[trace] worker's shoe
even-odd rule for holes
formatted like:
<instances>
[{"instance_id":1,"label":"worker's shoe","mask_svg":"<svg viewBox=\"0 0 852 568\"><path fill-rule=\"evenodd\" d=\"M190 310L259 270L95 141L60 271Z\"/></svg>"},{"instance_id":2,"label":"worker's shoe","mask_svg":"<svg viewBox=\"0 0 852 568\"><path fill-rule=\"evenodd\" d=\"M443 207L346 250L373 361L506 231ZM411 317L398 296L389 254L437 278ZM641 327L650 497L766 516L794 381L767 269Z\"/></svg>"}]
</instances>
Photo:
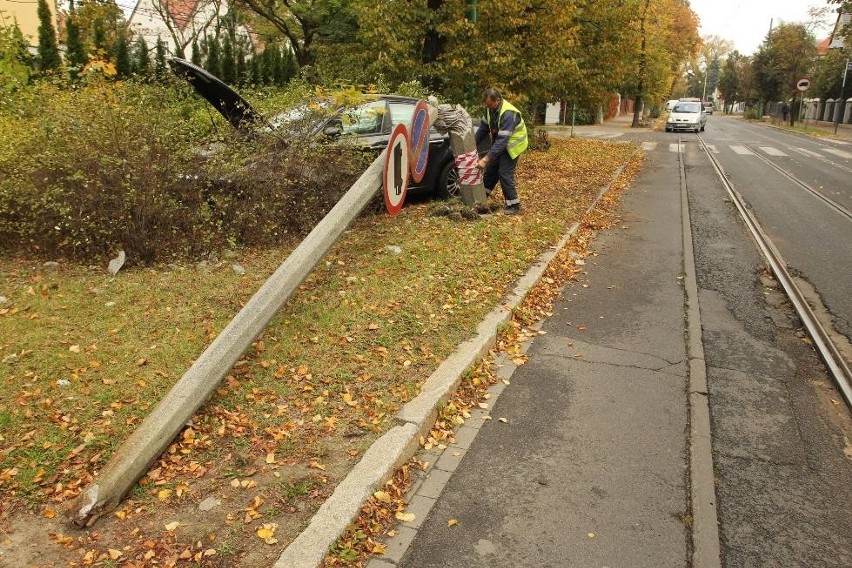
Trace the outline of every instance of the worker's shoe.
<instances>
[{"instance_id":1,"label":"worker's shoe","mask_svg":"<svg viewBox=\"0 0 852 568\"><path fill-rule=\"evenodd\" d=\"M504 212L505 215L519 215L521 212L520 204L514 204L505 207Z\"/></svg>"}]
</instances>

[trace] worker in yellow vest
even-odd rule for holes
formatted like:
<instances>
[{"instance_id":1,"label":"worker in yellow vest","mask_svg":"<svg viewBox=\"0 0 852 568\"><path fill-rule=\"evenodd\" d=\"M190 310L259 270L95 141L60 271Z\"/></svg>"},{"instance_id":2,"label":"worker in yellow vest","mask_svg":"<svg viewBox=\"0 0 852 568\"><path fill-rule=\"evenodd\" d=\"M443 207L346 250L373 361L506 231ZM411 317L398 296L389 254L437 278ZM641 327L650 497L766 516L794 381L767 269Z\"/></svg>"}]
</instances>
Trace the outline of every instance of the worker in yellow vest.
<instances>
[{"instance_id":1,"label":"worker in yellow vest","mask_svg":"<svg viewBox=\"0 0 852 568\"><path fill-rule=\"evenodd\" d=\"M483 183L487 193L491 192L499 180L505 201L505 214L516 215L520 213L520 200L518 194L515 173L519 155L528 148L527 130L520 112L511 104L504 100L498 89L490 87L483 92L483 102L486 108L485 113L475 135L477 146L486 136L490 137L491 147L487 154L478 161L477 166L483 170Z\"/></svg>"}]
</instances>

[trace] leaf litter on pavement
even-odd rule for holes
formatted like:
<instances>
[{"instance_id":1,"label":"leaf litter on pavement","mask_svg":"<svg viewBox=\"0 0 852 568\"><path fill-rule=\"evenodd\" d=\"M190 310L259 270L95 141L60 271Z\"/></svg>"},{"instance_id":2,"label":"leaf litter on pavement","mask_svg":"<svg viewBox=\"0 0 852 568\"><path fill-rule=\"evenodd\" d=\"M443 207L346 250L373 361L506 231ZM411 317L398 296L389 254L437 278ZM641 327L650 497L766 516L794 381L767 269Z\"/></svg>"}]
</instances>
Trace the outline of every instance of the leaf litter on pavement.
<instances>
[{"instance_id":1,"label":"leaf litter on pavement","mask_svg":"<svg viewBox=\"0 0 852 568\"><path fill-rule=\"evenodd\" d=\"M91 481L112 453L286 256L290 249L239 253L244 274L231 270L231 261L214 257L196 265L159 266L107 276L99 269L64 266L45 268L24 260L0 260L0 426L0 485L4 498L0 508L0 547L4 560L23 565L217 566L271 565L372 442L392 425L394 415L455 346L472 335L481 317L493 308L538 255L555 244L635 150L632 145L575 139L554 142L550 152L529 152L518 169L524 215L470 221L430 215L431 203L411 204L399 216L362 215L233 368L217 390L113 513L85 531L68 529L62 510ZM365 507L373 512L367 527L338 543L337 561L357 562L364 550L380 552L379 534L406 511L398 506L416 461L402 469ZM554 265L578 269L572 258L555 261L499 339L497 349L520 361L519 344L533 334L527 326L547 313L549 302L571 275ZM449 445L460 420L482 401L494 378L486 361L471 370L423 444ZM581 254L618 200L614 193L606 195L571 243Z\"/></svg>"}]
</instances>

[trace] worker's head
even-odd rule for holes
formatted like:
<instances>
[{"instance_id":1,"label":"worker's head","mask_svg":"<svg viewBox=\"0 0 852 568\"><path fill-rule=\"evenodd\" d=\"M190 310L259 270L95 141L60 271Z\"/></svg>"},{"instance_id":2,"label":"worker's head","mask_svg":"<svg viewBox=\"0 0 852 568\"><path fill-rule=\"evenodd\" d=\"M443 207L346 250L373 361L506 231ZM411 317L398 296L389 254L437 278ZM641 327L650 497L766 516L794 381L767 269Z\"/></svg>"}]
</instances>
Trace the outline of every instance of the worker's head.
<instances>
[{"instance_id":1,"label":"worker's head","mask_svg":"<svg viewBox=\"0 0 852 568\"><path fill-rule=\"evenodd\" d=\"M502 98L501 94L499 90L493 87L489 87L484 90L483 95L483 102L486 107L492 110L497 109L500 105Z\"/></svg>"}]
</instances>

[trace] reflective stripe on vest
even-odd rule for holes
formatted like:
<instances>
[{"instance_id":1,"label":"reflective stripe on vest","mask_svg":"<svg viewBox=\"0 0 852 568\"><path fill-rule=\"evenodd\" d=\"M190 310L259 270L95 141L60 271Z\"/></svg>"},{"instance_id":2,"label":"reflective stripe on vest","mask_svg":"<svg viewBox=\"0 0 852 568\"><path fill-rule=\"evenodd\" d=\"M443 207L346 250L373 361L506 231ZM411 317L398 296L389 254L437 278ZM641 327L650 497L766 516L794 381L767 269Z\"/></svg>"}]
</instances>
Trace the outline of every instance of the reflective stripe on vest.
<instances>
[{"instance_id":1,"label":"reflective stripe on vest","mask_svg":"<svg viewBox=\"0 0 852 568\"><path fill-rule=\"evenodd\" d=\"M520 112L510 103L503 99L499 112L498 121L498 126L501 124L503 115L507 110L517 113L520 119L518 124L512 132L507 142L506 151L513 160L528 148L528 139L526 127ZM498 135L508 134L508 131L499 131ZM488 113L486 108L486 116L485 121L488 125Z\"/></svg>"}]
</instances>

